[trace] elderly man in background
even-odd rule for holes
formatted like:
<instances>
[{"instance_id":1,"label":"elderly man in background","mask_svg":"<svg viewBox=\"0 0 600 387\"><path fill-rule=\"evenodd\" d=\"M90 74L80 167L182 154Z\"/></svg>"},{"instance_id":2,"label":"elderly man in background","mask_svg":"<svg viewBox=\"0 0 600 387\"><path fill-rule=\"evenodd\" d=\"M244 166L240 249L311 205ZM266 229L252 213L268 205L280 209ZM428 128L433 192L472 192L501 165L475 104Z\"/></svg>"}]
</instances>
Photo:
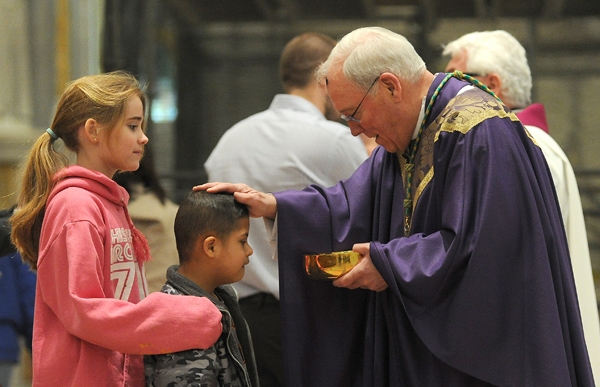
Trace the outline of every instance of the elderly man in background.
<instances>
[{"instance_id":1,"label":"elderly man in background","mask_svg":"<svg viewBox=\"0 0 600 387\"><path fill-rule=\"evenodd\" d=\"M600 327L597 303L583 212L578 187L573 169L566 155L549 133L544 107L541 103L532 103L531 95L532 83L531 73L524 47L510 34L503 30L471 32L445 45L442 55L449 56L450 60L446 67L447 72L458 70L471 75L491 89L520 119L542 150L550 169L559 201L566 233L586 341L595 379L600 381Z\"/></svg>"}]
</instances>

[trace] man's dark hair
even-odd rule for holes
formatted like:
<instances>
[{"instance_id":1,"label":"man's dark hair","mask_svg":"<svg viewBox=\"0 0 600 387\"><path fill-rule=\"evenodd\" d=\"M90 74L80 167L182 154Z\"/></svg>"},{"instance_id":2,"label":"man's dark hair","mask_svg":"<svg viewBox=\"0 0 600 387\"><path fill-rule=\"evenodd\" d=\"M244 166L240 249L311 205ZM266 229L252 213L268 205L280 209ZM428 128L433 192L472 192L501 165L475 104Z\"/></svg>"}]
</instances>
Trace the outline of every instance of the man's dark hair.
<instances>
[{"instance_id":1,"label":"man's dark hair","mask_svg":"<svg viewBox=\"0 0 600 387\"><path fill-rule=\"evenodd\" d=\"M294 38L285 45L280 58L280 75L284 91L287 93L293 88L304 88L309 85L311 81L315 79L315 71L318 66L327 59L331 51L336 44L334 39L326 35L318 33L304 33Z\"/></svg>"},{"instance_id":2,"label":"man's dark hair","mask_svg":"<svg viewBox=\"0 0 600 387\"><path fill-rule=\"evenodd\" d=\"M179 255L180 263L186 262L190 257L193 248L198 237L203 234L209 232L213 232L218 238L225 238L238 227L238 220L250 216L246 206L236 201L232 194L224 193L208 193L204 191L192 191L181 202L178 211L176 215L174 227L177 248Z\"/></svg>"}]
</instances>

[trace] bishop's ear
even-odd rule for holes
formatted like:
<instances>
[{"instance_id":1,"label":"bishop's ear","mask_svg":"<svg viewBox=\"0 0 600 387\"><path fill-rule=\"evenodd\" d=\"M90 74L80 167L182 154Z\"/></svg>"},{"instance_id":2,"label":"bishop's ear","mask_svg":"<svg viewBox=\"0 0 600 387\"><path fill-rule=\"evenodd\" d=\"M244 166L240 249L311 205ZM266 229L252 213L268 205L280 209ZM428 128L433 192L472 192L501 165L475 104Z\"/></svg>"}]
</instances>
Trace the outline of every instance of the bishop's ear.
<instances>
[{"instance_id":1,"label":"bishop's ear","mask_svg":"<svg viewBox=\"0 0 600 387\"><path fill-rule=\"evenodd\" d=\"M401 95L402 87L401 83L398 77L391 73L385 73L381 74L378 81L380 82L379 87L383 87L383 91L389 94L393 98L397 98Z\"/></svg>"}]
</instances>

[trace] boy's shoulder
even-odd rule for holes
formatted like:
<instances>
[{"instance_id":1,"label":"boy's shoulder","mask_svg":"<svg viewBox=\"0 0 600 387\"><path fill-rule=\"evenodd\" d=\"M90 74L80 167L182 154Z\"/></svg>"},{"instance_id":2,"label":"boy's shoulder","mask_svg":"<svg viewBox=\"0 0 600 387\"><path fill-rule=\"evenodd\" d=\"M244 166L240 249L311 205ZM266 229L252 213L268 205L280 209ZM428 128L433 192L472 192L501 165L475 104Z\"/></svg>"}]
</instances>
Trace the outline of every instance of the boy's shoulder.
<instances>
[{"instance_id":1,"label":"boy's shoulder","mask_svg":"<svg viewBox=\"0 0 600 387\"><path fill-rule=\"evenodd\" d=\"M227 285L222 285L217 288L216 290L220 295L225 296L230 299L237 300L238 300L238 296L236 291L234 287L229 284L225 284Z\"/></svg>"},{"instance_id":2,"label":"boy's shoulder","mask_svg":"<svg viewBox=\"0 0 600 387\"><path fill-rule=\"evenodd\" d=\"M182 293L170 284L169 283L165 283L161 289L160 291L163 293L169 294L172 295L182 295Z\"/></svg>"},{"instance_id":3,"label":"boy's shoulder","mask_svg":"<svg viewBox=\"0 0 600 387\"><path fill-rule=\"evenodd\" d=\"M227 304L232 301L237 303L239 299L237 292L234 287L230 284L227 284L216 287L215 291L222 300ZM187 292L185 290L183 291L177 287L173 286L168 280L163 286L160 291L167 294L174 295L192 295L200 297L205 297L206 295L202 289L198 288L193 291Z\"/></svg>"}]
</instances>

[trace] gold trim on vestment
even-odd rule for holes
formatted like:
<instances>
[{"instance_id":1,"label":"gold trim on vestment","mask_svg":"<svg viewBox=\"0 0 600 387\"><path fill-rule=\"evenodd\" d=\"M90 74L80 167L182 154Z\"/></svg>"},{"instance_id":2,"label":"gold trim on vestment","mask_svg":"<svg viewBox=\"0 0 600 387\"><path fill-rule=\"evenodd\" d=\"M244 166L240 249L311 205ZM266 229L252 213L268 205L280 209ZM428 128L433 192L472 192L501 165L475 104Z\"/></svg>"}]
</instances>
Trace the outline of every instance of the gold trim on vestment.
<instances>
[{"instance_id":1,"label":"gold trim on vestment","mask_svg":"<svg viewBox=\"0 0 600 387\"><path fill-rule=\"evenodd\" d=\"M458 132L465 134L475 126L490 118L496 117L503 118L508 118L512 121L519 121L516 115L511 111L501 102L494 98L481 99L479 92L475 95L471 96L472 93L466 92L455 97L451 100L448 106L438 117L433 124L441 121L440 129L436 133L435 142L441 131L450 132Z\"/></svg>"},{"instance_id":2,"label":"gold trim on vestment","mask_svg":"<svg viewBox=\"0 0 600 387\"><path fill-rule=\"evenodd\" d=\"M421 195L434 176L433 159L434 143L438 140L440 132L458 132L464 134L468 133L472 128L491 118L508 118L512 121L519 121L516 115L501 102L489 95L482 95L478 90L469 90L453 98L435 120L422 132L419 149L415 158L415 166L412 184L414 195L412 206L414 210ZM400 162L404 185L406 183L406 174L404 168L405 160L398 153L398 158ZM528 137L533 140L532 136L527 132Z\"/></svg>"}]
</instances>

